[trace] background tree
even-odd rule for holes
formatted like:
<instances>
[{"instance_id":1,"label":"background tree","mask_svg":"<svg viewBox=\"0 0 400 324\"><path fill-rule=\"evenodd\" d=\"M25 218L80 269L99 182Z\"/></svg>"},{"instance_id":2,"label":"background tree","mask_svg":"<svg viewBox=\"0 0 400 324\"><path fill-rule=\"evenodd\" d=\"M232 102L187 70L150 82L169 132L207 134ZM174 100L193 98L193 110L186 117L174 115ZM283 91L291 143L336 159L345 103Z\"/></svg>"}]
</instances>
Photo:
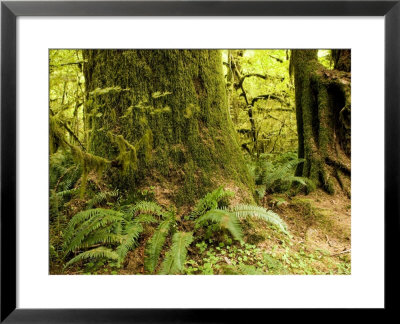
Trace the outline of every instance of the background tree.
<instances>
[{"instance_id":1,"label":"background tree","mask_svg":"<svg viewBox=\"0 0 400 324\"><path fill-rule=\"evenodd\" d=\"M226 52L227 82L230 103L231 115L241 140L241 145L251 156L256 155L294 150L293 143L297 142L297 136L295 126L294 91L293 86L290 82L288 71L288 62L285 50L230 50Z\"/></svg>"},{"instance_id":2,"label":"background tree","mask_svg":"<svg viewBox=\"0 0 400 324\"><path fill-rule=\"evenodd\" d=\"M87 108L88 139L86 145L92 153L112 161L115 166L122 168L124 172L115 171L110 173L111 181L119 188L132 189L145 182L158 185L163 191L179 205L195 201L218 183L231 184L240 190L242 197L250 198L248 188L252 186L228 111L226 90L222 70L221 52L216 50L86 50L82 53L87 61L84 67L87 92Z\"/></svg>"},{"instance_id":3,"label":"background tree","mask_svg":"<svg viewBox=\"0 0 400 324\"><path fill-rule=\"evenodd\" d=\"M294 73L295 85L296 111L298 138L298 156L305 159L304 163L299 164L296 172L297 176L303 176L312 179L330 193L335 192L335 180L350 196L350 155L351 129L350 116L351 108L350 85L351 80L350 67L350 53L346 50L333 50L334 70L327 69L318 62L317 50L292 50L291 69Z\"/></svg>"}]
</instances>

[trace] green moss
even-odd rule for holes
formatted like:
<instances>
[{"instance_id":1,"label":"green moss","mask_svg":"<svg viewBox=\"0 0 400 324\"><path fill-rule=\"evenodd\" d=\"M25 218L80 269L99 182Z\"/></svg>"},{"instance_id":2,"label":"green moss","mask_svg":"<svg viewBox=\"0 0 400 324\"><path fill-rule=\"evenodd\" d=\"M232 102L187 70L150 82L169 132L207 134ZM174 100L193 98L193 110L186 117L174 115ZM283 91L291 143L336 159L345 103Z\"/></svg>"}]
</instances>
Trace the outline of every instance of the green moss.
<instances>
[{"instance_id":1,"label":"green moss","mask_svg":"<svg viewBox=\"0 0 400 324\"><path fill-rule=\"evenodd\" d=\"M350 140L350 123L347 130L346 125L340 121L340 113L350 100L350 92L346 82L338 82L339 77L343 77L340 73L331 77L336 71L327 73L322 66L318 63L316 50L292 50L292 65L294 69L296 94L296 112L299 144L298 153L300 158L304 158L305 162L297 168L296 175L308 177L330 194L335 192L334 172L327 167L327 159L336 159L341 160L341 153L338 153L338 145L344 150L342 156L350 154L349 144Z\"/></svg>"},{"instance_id":2,"label":"green moss","mask_svg":"<svg viewBox=\"0 0 400 324\"><path fill-rule=\"evenodd\" d=\"M184 188L174 194L181 204L192 202L213 187L210 180L215 173L235 182L238 186L243 185L249 190L252 186L250 176L244 162L233 126L229 117L225 85L223 78L221 52L216 50L88 50L83 53L88 61L85 68L88 92L102 91L101 95L92 96L93 103L89 110L94 116L101 113L101 117L91 117L91 150L97 154L112 160L121 156L121 152L129 146L122 148L107 137L108 132L121 137L136 148L137 168L131 168L131 172L116 181L126 189L140 186L143 179L150 179L157 173L157 181L172 182ZM170 177L183 168L183 179ZM135 154L131 153L131 157L134 161ZM114 118L107 117L115 114ZM134 143L140 143L139 147Z\"/></svg>"}]
</instances>

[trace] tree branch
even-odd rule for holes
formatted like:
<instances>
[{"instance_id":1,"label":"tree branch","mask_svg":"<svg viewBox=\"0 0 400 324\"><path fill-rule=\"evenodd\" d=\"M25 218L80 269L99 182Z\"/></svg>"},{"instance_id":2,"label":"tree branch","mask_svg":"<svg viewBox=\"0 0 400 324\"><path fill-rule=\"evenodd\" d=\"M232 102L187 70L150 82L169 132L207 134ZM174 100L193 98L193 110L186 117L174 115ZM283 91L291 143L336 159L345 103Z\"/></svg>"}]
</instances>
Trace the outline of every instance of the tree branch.
<instances>
[{"instance_id":1,"label":"tree branch","mask_svg":"<svg viewBox=\"0 0 400 324\"><path fill-rule=\"evenodd\" d=\"M49 64L50 67L58 67L72 65L82 65L80 64L85 63L88 61L82 60L84 61L70 62L66 63L54 64Z\"/></svg>"},{"instance_id":2,"label":"tree branch","mask_svg":"<svg viewBox=\"0 0 400 324\"><path fill-rule=\"evenodd\" d=\"M282 98L273 94L267 94L265 95L261 95L254 98L251 103L252 107L257 101L262 100L268 100L270 99L275 100L286 106L289 106L289 104Z\"/></svg>"}]
</instances>

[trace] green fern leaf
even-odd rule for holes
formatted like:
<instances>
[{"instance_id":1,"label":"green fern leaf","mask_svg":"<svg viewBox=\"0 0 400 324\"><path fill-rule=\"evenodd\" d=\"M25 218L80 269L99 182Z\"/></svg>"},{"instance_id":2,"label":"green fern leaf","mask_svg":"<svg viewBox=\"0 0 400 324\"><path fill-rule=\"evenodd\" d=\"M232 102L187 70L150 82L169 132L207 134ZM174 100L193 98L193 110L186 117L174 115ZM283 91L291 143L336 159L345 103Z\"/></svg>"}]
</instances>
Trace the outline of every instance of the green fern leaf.
<instances>
[{"instance_id":1,"label":"green fern leaf","mask_svg":"<svg viewBox=\"0 0 400 324\"><path fill-rule=\"evenodd\" d=\"M120 213L112 210L102 209L94 209L81 212L75 215L70 221L64 235L64 250L66 255L70 252L77 250L88 245L83 242L94 233L99 232L99 236L102 230L108 230L109 233L118 228L125 220Z\"/></svg>"},{"instance_id":2,"label":"green fern leaf","mask_svg":"<svg viewBox=\"0 0 400 324\"><path fill-rule=\"evenodd\" d=\"M214 209L209 211L198 219L196 222L196 228L202 225L207 221L210 221L218 224L222 228L224 228L228 230L236 240L243 241L243 235L238 219L235 214L226 209Z\"/></svg>"},{"instance_id":3,"label":"green fern leaf","mask_svg":"<svg viewBox=\"0 0 400 324\"><path fill-rule=\"evenodd\" d=\"M92 208L104 202L106 202L110 200L110 198L114 198L118 197L119 193L117 188L116 190L111 191L101 192L97 194L91 199L87 202L87 204L88 208Z\"/></svg>"},{"instance_id":4,"label":"green fern leaf","mask_svg":"<svg viewBox=\"0 0 400 324\"><path fill-rule=\"evenodd\" d=\"M162 209L157 203L148 201L141 201L139 202L133 206L131 210L133 214L131 215L133 216L137 213L141 214L143 213L148 214L159 215L163 215Z\"/></svg>"},{"instance_id":5,"label":"green fern leaf","mask_svg":"<svg viewBox=\"0 0 400 324\"><path fill-rule=\"evenodd\" d=\"M174 234L172 241L173 241L172 246L170 250L166 255L165 259L162 266L162 274L177 274L182 272L186 258L188 246L192 243L193 239L193 234L190 232L178 232Z\"/></svg>"},{"instance_id":6,"label":"green fern leaf","mask_svg":"<svg viewBox=\"0 0 400 324\"><path fill-rule=\"evenodd\" d=\"M286 225L283 220L279 216L279 215L271 211L259 206L243 205L238 205L234 207L233 206L232 210L235 215L238 219L242 219L252 217L258 218L270 223L278 227L284 233L288 234Z\"/></svg>"},{"instance_id":7,"label":"green fern leaf","mask_svg":"<svg viewBox=\"0 0 400 324\"><path fill-rule=\"evenodd\" d=\"M77 262L89 259L103 259L118 260L118 254L111 250L111 249L103 247L99 247L94 249L87 251L81 253L66 263L65 268Z\"/></svg>"},{"instance_id":8,"label":"green fern leaf","mask_svg":"<svg viewBox=\"0 0 400 324\"><path fill-rule=\"evenodd\" d=\"M153 273L157 265L161 250L165 242L167 236L172 224L172 220L166 220L161 222L151 238L148 243L146 249L145 268L151 273Z\"/></svg>"},{"instance_id":9,"label":"green fern leaf","mask_svg":"<svg viewBox=\"0 0 400 324\"><path fill-rule=\"evenodd\" d=\"M120 262L122 262L125 258L128 252L136 247L138 238L143 231L143 227L142 225L138 223L134 223L127 227L126 231L125 229L125 234L122 238L122 242L121 243L117 248L117 253L119 257Z\"/></svg>"},{"instance_id":10,"label":"green fern leaf","mask_svg":"<svg viewBox=\"0 0 400 324\"><path fill-rule=\"evenodd\" d=\"M216 209L218 206L218 204L222 199L233 196L234 194L233 192L226 190L221 186L220 187L210 193L209 193L201 199L199 200L189 218L194 219L204 214L209 210Z\"/></svg>"},{"instance_id":11,"label":"green fern leaf","mask_svg":"<svg viewBox=\"0 0 400 324\"><path fill-rule=\"evenodd\" d=\"M140 214L140 215L134 218L134 222L144 224L149 224L158 222L158 221L153 215L147 214Z\"/></svg>"},{"instance_id":12,"label":"green fern leaf","mask_svg":"<svg viewBox=\"0 0 400 324\"><path fill-rule=\"evenodd\" d=\"M298 164L304 162L304 159L294 159L287 162L282 166L280 168L273 172L265 172L265 174L262 182L266 185L267 189L271 188L275 181L282 180L286 180L284 179L291 175L290 174Z\"/></svg>"}]
</instances>

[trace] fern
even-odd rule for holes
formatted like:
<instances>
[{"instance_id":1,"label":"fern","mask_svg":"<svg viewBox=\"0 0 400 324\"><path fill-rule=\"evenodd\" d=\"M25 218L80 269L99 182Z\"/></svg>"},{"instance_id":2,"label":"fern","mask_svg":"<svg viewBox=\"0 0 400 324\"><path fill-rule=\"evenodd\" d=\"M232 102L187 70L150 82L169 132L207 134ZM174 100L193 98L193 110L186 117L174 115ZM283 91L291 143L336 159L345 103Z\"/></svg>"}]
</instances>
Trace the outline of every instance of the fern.
<instances>
[{"instance_id":1,"label":"fern","mask_svg":"<svg viewBox=\"0 0 400 324\"><path fill-rule=\"evenodd\" d=\"M192 243L193 239L193 234L190 232L178 232L174 234L172 241L173 242L170 251L167 252L165 259L162 265L162 269L161 274L178 274L182 272L186 258L188 246Z\"/></svg>"},{"instance_id":2,"label":"fern","mask_svg":"<svg viewBox=\"0 0 400 324\"><path fill-rule=\"evenodd\" d=\"M209 221L213 222L230 232L234 239L241 241L243 240L243 235L240 223L240 219L251 218L256 218L261 219L278 227L283 233L288 234L286 225L280 217L275 213L262 207L246 205L238 205L230 209L214 209L209 211L205 214L197 219L195 228L202 226Z\"/></svg>"},{"instance_id":3,"label":"fern","mask_svg":"<svg viewBox=\"0 0 400 324\"><path fill-rule=\"evenodd\" d=\"M202 216L196 220L196 228L197 228L209 221L216 223L221 227L229 231L236 240L241 241L243 240L243 235L241 227L238 219L235 214L226 209L212 209Z\"/></svg>"},{"instance_id":4,"label":"fern","mask_svg":"<svg viewBox=\"0 0 400 324\"><path fill-rule=\"evenodd\" d=\"M220 202L225 198L227 198L233 196L234 194L233 192L226 190L221 186L220 187L210 193L206 194L203 198L199 200L189 218L194 219L204 214L209 210L217 208L219 203Z\"/></svg>"},{"instance_id":5,"label":"fern","mask_svg":"<svg viewBox=\"0 0 400 324\"><path fill-rule=\"evenodd\" d=\"M140 214L132 221L127 221L124 217L123 213L112 210L98 208L84 211L77 214L71 219L67 227L64 237L64 252L66 256L71 252L77 252L83 249L90 249L79 254L67 263L69 265L78 261L86 259L92 255L91 251L113 251L111 259L116 260L120 263L124 260L128 252L134 249L143 230L143 224L157 221L152 214ZM104 249L98 250L97 244L101 244ZM115 251L109 249L114 247ZM118 256L117 260L114 255Z\"/></svg>"},{"instance_id":6,"label":"fern","mask_svg":"<svg viewBox=\"0 0 400 324\"><path fill-rule=\"evenodd\" d=\"M297 164L298 164L305 161L302 159L295 159L290 161L289 161L279 168L274 172L268 173L265 174L263 181L264 184L269 188L272 186L275 181L284 179L293 171Z\"/></svg>"},{"instance_id":7,"label":"fern","mask_svg":"<svg viewBox=\"0 0 400 324\"><path fill-rule=\"evenodd\" d=\"M78 192L79 191L75 188L71 189L69 189L61 191L56 193L57 196L63 198L72 196Z\"/></svg>"},{"instance_id":8,"label":"fern","mask_svg":"<svg viewBox=\"0 0 400 324\"><path fill-rule=\"evenodd\" d=\"M310 179L303 177L298 177L293 175L295 167L300 163L304 163L304 159L299 159L291 157L291 160L287 161L281 166L276 169L272 163L265 161L261 164L258 177L256 177L256 186L257 184L256 192L260 199L264 196L267 191L283 191L288 190L293 182L298 183L306 188L311 191L315 189L315 185Z\"/></svg>"},{"instance_id":9,"label":"fern","mask_svg":"<svg viewBox=\"0 0 400 324\"><path fill-rule=\"evenodd\" d=\"M87 240L93 240L93 235L103 230L112 233L121 223L125 221L121 213L112 210L102 209L90 209L76 214L70 221L66 229L64 236L64 250L65 254L75 251L82 248L87 248L89 245ZM104 236L104 241L98 241L95 243L108 243L110 239Z\"/></svg>"},{"instance_id":10,"label":"fern","mask_svg":"<svg viewBox=\"0 0 400 324\"><path fill-rule=\"evenodd\" d=\"M131 211L133 214L133 215L137 213L143 213L157 215L163 215L162 209L161 208L157 203L148 201L140 201L132 207Z\"/></svg>"},{"instance_id":11,"label":"fern","mask_svg":"<svg viewBox=\"0 0 400 324\"><path fill-rule=\"evenodd\" d=\"M279 215L270 210L266 210L265 208L259 206L243 205L238 205L234 207L233 206L232 211L238 219L242 219L250 217L250 218L254 217L263 220L276 226L283 232L288 235L286 223L279 217Z\"/></svg>"},{"instance_id":12,"label":"fern","mask_svg":"<svg viewBox=\"0 0 400 324\"><path fill-rule=\"evenodd\" d=\"M140 235L143 231L143 227L142 225L138 223L134 223L129 226L125 229L121 244L117 247L117 253L119 257L119 262L122 262L125 258L128 252L136 247L138 239Z\"/></svg>"},{"instance_id":13,"label":"fern","mask_svg":"<svg viewBox=\"0 0 400 324\"><path fill-rule=\"evenodd\" d=\"M118 197L119 193L117 188L116 190L111 191L101 192L97 194L87 202L87 206L88 208L92 208L95 206L97 206L102 203L106 201L106 202L109 201L110 198L114 198Z\"/></svg>"},{"instance_id":14,"label":"fern","mask_svg":"<svg viewBox=\"0 0 400 324\"><path fill-rule=\"evenodd\" d=\"M134 222L144 224L149 224L158 222L158 221L153 215L147 214L139 214L134 220Z\"/></svg>"},{"instance_id":15,"label":"fern","mask_svg":"<svg viewBox=\"0 0 400 324\"><path fill-rule=\"evenodd\" d=\"M151 239L148 241L146 249L145 268L151 273L153 273L157 265L161 250L165 242L167 236L173 223L172 219L167 219L160 223L160 224L154 233Z\"/></svg>"},{"instance_id":16,"label":"fern","mask_svg":"<svg viewBox=\"0 0 400 324\"><path fill-rule=\"evenodd\" d=\"M97 231L91 235L86 238L81 244L80 247L83 248L89 248L96 244L100 243L109 245L114 244L119 244L122 242L123 238L121 234L110 233L108 230L104 230L100 231Z\"/></svg>"},{"instance_id":17,"label":"fern","mask_svg":"<svg viewBox=\"0 0 400 324\"><path fill-rule=\"evenodd\" d=\"M118 257L119 258L117 253L108 248L102 247L97 247L97 248L87 251L83 252L70 260L70 261L66 263L64 267L66 268L75 263L81 261L88 259L105 259L118 260Z\"/></svg>"},{"instance_id":18,"label":"fern","mask_svg":"<svg viewBox=\"0 0 400 324\"><path fill-rule=\"evenodd\" d=\"M87 246L86 240L95 232L106 230L110 232L119 224L125 221L121 213L112 210L99 208L97 209L91 209L83 211L75 215L69 222L64 235L64 249L65 253L72 252Z\"/></svg>"}]
</instances>

